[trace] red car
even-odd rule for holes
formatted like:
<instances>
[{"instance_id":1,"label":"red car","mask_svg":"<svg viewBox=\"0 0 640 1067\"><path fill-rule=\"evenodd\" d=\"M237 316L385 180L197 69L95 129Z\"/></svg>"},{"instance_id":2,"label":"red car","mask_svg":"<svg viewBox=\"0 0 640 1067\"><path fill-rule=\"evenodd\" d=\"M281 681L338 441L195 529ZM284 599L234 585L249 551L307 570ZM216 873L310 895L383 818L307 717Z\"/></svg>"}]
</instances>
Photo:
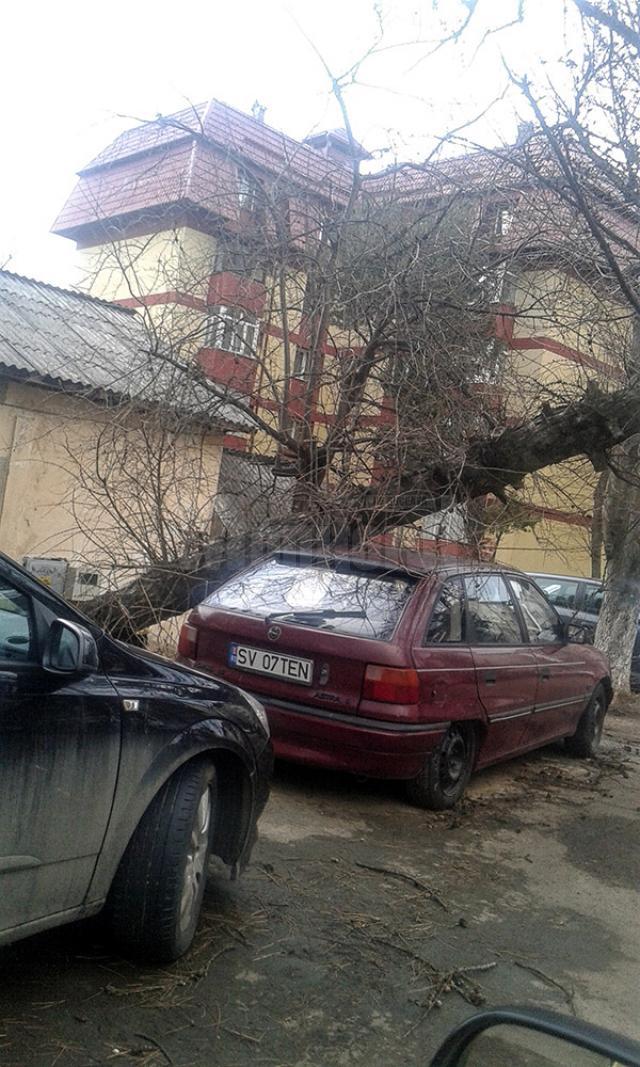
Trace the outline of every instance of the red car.
<instances>
[{"instance_id":1,"label":"red car","mask_svg":"<svg viewBox=\"0 0 640 1067\"><path fill-rule=\"evenodd\" d=\"M277 757L372 777L404 779L410 800L422 807L448 809L462 796L472 771L563 737L574 754L591 757L597 751L612 690L607 659L590 645L570 642L568 628L529 576L500 566L385 549L382 554L332 555L282 551L254 564L225 583L192 612L182 630L178 649L182 661L238 684L266 705Z\"/></svg>"}]
</instances>

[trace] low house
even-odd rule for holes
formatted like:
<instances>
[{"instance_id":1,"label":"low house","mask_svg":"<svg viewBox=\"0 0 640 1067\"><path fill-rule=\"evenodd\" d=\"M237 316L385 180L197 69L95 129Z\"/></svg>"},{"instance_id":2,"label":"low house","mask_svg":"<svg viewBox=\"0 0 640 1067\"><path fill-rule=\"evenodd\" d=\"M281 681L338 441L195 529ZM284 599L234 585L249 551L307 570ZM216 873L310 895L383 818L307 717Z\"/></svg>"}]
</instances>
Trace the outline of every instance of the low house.
<instances>
[{"instance_id":1,"label":"low house","mask_svg":"<svg viewBox=\"0 0 640 1067\"><path fill-rule=\"evenodd\" d=\"M158 349L138 312L0 270L0 548L76 600L94 595L108 582L125 578L128 571L151 559L172 558L210 536L222 454L222 439L226 433L243 434L247 419L198 372Z\"/></svg>"}]
</instances>

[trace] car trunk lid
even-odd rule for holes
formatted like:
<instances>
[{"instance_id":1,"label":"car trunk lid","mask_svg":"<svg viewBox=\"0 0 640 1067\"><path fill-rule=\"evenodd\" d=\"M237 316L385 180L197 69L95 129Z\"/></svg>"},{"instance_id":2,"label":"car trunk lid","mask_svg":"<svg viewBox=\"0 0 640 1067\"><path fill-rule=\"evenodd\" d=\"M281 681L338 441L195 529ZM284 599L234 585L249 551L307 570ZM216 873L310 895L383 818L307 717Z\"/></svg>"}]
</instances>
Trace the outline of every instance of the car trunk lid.
<instances>
[{"instance_id":1,"label":"car trunk lid","mask_svg":"<svg viewBox=\"0 0 640 1067\"><path fill-rule=\"evenodd\" d=\"M261 699L277 699L358 714L367 664L403 667L406 658L397 638L401 616L416 586L416 580L402 573L341 560L328 564L326 559L282 553L229 581L191 615L189 623L197 628L197 664L257 694Z\"/></svg>"}]
</instances>

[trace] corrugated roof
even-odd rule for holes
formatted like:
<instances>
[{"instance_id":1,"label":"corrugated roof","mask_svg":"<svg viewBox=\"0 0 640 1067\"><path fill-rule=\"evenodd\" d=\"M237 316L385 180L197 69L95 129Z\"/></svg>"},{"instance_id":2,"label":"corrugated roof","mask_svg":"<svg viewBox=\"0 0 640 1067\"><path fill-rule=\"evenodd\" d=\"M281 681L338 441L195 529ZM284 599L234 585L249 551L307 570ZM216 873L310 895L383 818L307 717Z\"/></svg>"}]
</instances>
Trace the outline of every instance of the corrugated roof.
<instances>
[{"instance_id":1,"label":"corrugated roof","mask_svg":"<svg viewBox=\"0 0 640 1067\"><path fill-rule=\"evenodd\" d=\"M167 354L153 351L142 316L136 312L81 294L5 271L0 271L0 369L14 377L66 391L120 403L128 401L142 405L160 405L202 420L220 429L248 430L251 422L203 381L199 369L172 363Z\"/></svg>"}]
</instances>

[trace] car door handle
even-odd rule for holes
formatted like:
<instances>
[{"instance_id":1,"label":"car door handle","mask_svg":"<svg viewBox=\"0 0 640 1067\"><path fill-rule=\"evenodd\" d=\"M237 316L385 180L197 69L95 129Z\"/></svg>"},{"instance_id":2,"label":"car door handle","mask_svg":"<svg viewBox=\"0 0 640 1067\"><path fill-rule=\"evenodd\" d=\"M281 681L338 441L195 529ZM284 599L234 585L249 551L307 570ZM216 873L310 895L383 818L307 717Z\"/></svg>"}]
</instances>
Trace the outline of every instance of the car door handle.
<instances>
[{"instance_id":1,"label":"car door handle","mask_svg":"<svg viewBox=\"0 0 640 1067\"><path fill-rule=\"evenodd\" d=\"M551 675L551 671L548 667L546 668L542 668L540 672L540 676L542 680L546 680L550 679Z\"/></svg>"},{"instance_id":2,"label":"car door handle","mask_svg":"<svg viewBox=\"0 0 640 1067\"><path fill-rule=\"evenodd\" d=\"M489 684L495 684L497 676L495 671L485 672L483 675L483 681Z\"/></svg>"}]
</instances>

